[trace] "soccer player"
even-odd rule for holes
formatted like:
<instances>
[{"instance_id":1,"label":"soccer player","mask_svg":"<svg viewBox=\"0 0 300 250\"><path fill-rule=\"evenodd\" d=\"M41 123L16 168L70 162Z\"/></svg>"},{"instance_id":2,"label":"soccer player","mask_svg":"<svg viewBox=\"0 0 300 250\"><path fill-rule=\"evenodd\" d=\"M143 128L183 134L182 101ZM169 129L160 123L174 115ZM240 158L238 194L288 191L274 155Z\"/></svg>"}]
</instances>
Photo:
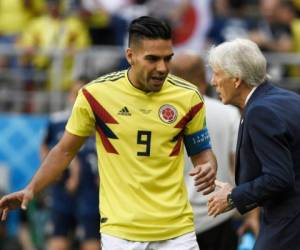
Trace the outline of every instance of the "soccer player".
<instances>
[{"instance_id":1,"label":"soccer player","mask_svg":"<svg viewBox=\"0 0 300 250\"><path fill-rule=\"evenodd\" d=\"M98 193L99 187L99 177L97 163L97 155L95 145L95 136L90 136L85 142L81 148L77 156L79 163L80 169L79 174L80 172L78 187L76 191L76 209L77 235L80 245L80 250L100 250L99 237L99 223L100 219L99 210L99 197Z\"/></svg>"},{"instance_id":2,"label":"soccer player","mask_svg":"<svg viewBox=\"0 0 300 250\"><path fill-rule=\"evenodd\" d=\"M78 153L74 161L72 161L69 167L65 169L59 179L51 185L49 198L50 202L50 216L47 228L50 228L47 232L50 236L48 242L48 250L66 249L71 249L72 243L70 235L74 236L76 231L78 234L81 250L99 250L99 221L98 196L98 180L95 176L99 173L93 168L97 164L95 148L95 140L92 135L85 142ZM70 105L74 104L78 92L81 87L88 82L87 77L81 75L74 83L68 96L68 106L66 110L53 113L50 117L44 141L41 146L42 159L46 157L52 147L56 145L64 133L64 128L71 113L71 109Z\"/></svg>"},{"instance_id":3,"label":"soccer player","mask_svg":"<svg viewBox=\"0 0 300 250\"><path fill-rule=\"evenodd\" d=\"M170 27L163 21L150 17L141 17L132 21L129 28L129 47L126 51L126 56L131 67L127 70L103 76L95 80L81 90L75 103L64 134L59 143L52 149L31 181L25 189L3 197L0 201L1 217L5 219L9 210L20 207L26 209L27 203L38 192L54 181L71 161L87 137L96 132L97 150L99 156L100 186L101 237L103 250L129 250L133 249L146 250L152 249L167 250L199 250L194 230L192 209L188 201L183 172L184 163L183 154L183 143L195 166L190 173L195 182L195 188L204 194L211 193L215 189L216 161L211 149L209 136L205 123L205 108L202 96L194 85L177 80L169 74L169 66L173 53Z\"/></svg>"}]
</instances>

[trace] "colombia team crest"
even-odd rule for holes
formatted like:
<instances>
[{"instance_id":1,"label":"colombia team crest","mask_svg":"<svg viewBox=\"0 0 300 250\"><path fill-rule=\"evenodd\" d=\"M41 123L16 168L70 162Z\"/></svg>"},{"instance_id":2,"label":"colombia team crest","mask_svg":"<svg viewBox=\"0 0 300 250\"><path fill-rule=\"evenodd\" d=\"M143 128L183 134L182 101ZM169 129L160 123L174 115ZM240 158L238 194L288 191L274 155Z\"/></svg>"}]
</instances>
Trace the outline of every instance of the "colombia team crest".
<instances>
[{"instance_id":1,"label":"colombia team crest","mask_svg":"<svg viewBox=\"0 0 300 250\"><path fill-rule=\"evenodd\" d=\"M173 123L177 118L177 110L172 105L166 104L162 106L161 106L159 110L159 116L162 121L166 123Z\"/></svg>"}]
</instances>

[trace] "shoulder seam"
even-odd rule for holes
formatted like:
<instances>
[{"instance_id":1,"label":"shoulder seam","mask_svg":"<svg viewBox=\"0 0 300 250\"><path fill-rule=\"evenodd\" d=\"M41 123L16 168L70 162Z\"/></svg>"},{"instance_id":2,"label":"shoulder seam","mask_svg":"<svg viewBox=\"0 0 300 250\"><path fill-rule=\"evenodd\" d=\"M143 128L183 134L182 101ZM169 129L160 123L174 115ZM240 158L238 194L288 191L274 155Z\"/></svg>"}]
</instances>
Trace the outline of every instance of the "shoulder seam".
<instances>
[{"instance_id":1,"label":"shoulder seam","mask_svg":"<svg viewBox=\"0 0 300 250\"><path fill-rule=\"evenodd\" d=\"M171 74L171 76L169 73L168 78L170 79L176 83L189 87L192 89L194 89L198 91L197 85L196 87L194 84L193 84L179 77L175 77L177 76Z\"/></svg>"},{"instance_id":2,"label":"shoulder seam","mask_svg":"<svg viewBox=\"0 0 300 250\"><path fill-rule=\"evenodd\" d=\"M93 83L97 83L107 81L115 81L122 78L123 77L125 77L125 70L121 71L119 71L110 73L100 77L94 80Z\"/></svg>"},{"instance_id":3,"label":"shoulder seam","mask_svg":"<svg viewBox=\"0 0 300 250\"><path fill-rule=\"evenodd\" d=\"M183 84L181 84L176 81L169 79L166 80L173 85L177 86L178 87L188 89L193 91L199 96L200 100L204 103L204 100L202 96L199 92L199 91L195 86L195 88L191 86Z\"/></svg>"}]
</instances>

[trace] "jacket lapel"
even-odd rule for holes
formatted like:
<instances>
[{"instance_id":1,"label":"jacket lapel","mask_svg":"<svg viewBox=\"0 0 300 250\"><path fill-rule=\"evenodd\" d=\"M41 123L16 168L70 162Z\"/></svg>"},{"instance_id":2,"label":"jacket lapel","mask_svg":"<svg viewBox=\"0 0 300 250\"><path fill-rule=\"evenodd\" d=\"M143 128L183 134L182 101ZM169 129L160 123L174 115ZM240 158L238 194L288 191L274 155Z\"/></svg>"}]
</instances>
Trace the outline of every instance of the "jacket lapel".
<instances>
[{"instance_id":1,"label":"jacket lapel","mask_svg":"<svg viewBox=\"0 0 300 250\"><path fill-rule=\"evenodd\" d=\"M245 120L247 119L247 112L252 103L258 98L265 93L273 86L266 82L259 85L250 98L247 104L242 113L239 128L237 141L236 150L235 170L235 181L237 185L239 182L239 176L240 160L239 162L240 156L240 148L242 143L244 127Z\"/></svg>"},{"instance_id":2,"label":"jacket lapel","mask_svg":"<svg viewBox=\"0 0 300 250\"><path fill-rule=\"evenodd\" d=\"M239 126L237 142L236 148L236 152L235 169L235 181L237 185L238 183L239 170L240 164L239 165L240 154L240 148L242 140L243 130L244 118L242 114L240 121L240 125Z\"/></svg>"}]
</instances>

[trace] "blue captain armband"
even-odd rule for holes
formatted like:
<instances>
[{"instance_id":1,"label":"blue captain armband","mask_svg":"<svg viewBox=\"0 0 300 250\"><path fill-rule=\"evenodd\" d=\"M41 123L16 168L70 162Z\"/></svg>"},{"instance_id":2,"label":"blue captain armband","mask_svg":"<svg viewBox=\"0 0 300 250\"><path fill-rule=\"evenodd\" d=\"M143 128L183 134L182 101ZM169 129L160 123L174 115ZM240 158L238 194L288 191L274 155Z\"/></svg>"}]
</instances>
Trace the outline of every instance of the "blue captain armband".
<instances>
[{"instance_id":1,"label":"blue captain armband","mask_svg":"<svg viewBox=\"0 0 300 250\"><path fill-rule=\"evenodd\" d=\"M191 156L195 155L199 153L204 150L209 149L211 148L210 139L210 137L207 128L204 128L204 129L193 134L184 136L184 142L188 155Z\"/></svg>"}]
</instances>

